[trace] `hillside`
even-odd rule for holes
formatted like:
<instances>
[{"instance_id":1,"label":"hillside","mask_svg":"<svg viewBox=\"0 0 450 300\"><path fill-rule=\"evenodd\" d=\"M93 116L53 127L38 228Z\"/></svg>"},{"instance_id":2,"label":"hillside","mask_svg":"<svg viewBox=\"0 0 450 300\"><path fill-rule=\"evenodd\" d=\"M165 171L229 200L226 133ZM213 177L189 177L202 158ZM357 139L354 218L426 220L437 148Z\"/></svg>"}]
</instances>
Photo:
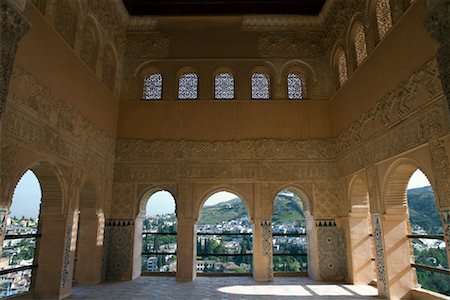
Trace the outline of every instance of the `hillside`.
<instances>
[{"instance_id":1,"label":"hillside","mask_svg":"<svg viewBox=\"0 0 450 300\"><path fill-rule=\"evenodd\" d=\"M238 198L214 205L203 207L198 224L217 224L228 221L241 219L248 216L245 204ZM281 194L277 196L274 207L274 216L273 223L282 222L300 221L304 222L304 214L297 202L293 201L294 197L285 194Z\"/></svg>"},{"instance_id":2,"label":"hillside","mask_svg":"<svg viewBox=\"0 0 450 300\"><path fill-rule=\"evenodd\" d=\"M427 232L427 233L432 234L442 233L442 223L438 214L435 202L434 194L432 188L430 186L426 187L407 190L407 195L410 218L411 229L414 229L415 225L419 226Z\"/></svg>"}]
</instances>

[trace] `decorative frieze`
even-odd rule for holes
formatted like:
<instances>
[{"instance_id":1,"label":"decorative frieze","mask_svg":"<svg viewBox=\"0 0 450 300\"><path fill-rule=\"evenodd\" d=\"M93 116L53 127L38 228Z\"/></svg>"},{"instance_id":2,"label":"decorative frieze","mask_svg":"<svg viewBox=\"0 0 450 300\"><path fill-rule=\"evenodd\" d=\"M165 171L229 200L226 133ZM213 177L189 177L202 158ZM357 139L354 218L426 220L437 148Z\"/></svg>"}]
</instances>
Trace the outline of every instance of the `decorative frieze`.
<instances>
[{"instance_id":1,"label":"decorative frieze","mask_svg":"<svg viewBox=\"0 0 450 300\"><path fill-rule=\"evenodd\" d=\"M433 59L427 63L418 71L414 73L405 81L377 102L374 108L363 114L339 135L337 142L338 153L344 153L375 134L386 129L391 126L404 120L408 117L416 107L416 97L420 91L421 101L426 98L426 102L430 102L442 95L442 87L440 82L437 62Z\"/></svg>"},{"instance_id":2,"label":"decorative frieze","mask_svg":"<svg viewBox=\"0 0 450 300\"><path fill-rule=\"evenodd\" d=\"M12 78L10 90L8 97L8 109L3 122L3 135L12 139L21 141L25 145L38 151L48 153L95 171L105 174L107 161L111 163L115 140L86 118L78 111L63 100L56 98L50 90L39 84L35 78L16 65Z\"/></svg>"},{"instance_id":3,"label":"decorative frieze","mask_svg":"<svg viewBox=\"0 0 450 300\"><path fill-rule=\"evenodd\" d=\"M202 161L221 160L267 160L271 161L276 160L326 160L335 157L336 153L333 142L328 140L313 139L309 140L282 140L270 139L250 140L228 141L190 141L186 140L176 141L168 141L158 140L154 141L136 140L129 140L123 139L117 141L116 150L116 156L119 161Z\"/></svg>"}]
</instances>

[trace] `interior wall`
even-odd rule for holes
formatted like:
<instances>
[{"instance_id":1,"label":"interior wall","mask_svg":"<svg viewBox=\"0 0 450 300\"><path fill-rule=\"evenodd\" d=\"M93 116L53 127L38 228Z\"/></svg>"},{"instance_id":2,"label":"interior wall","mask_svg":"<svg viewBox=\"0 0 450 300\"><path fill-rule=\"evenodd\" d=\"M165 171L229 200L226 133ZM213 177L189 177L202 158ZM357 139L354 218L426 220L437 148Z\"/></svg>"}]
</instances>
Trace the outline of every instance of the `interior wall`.
<instances>
[{"instance_id":1,"label":"interior wall","mask_svg":"<svg viewBox=\"0 0 450 300\"><path fill-rule=\"evenodd\" d=\"M29 31L19 42L15 63L37 78L41 84L52 91L56 96L75 108L101 129L113 136L115 135L118 110L117 100L104 84L96 78L92 70L77 57L74 51L57 33L47 22L34 6L30 5L27 16L32 25Z\"/></svg>"}]
</instances>

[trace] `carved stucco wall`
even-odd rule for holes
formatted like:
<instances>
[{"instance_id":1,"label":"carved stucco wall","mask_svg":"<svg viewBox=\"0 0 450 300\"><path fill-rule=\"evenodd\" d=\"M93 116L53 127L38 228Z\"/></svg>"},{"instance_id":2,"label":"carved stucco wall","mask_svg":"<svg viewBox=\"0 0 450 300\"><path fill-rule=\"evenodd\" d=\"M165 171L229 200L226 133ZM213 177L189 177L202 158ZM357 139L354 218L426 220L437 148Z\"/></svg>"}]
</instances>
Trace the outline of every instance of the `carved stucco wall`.
<instances>
[{"instance_id":1,"label":"carved stucco wall","mask_svg":"<svg viewBox=\"0 0 450 300\"><path fill-rule=\"evenodd\" d=\"M90 121L62 99L58 98L47 88L39 83L37 79L19 66L16 66L12 74L7 103L7 109L2 122L2 156L1 163L2 197L3 205L7 204L17 181L27 166L24 162L31 164L36 161L45 160L57 164L64 172L64 182L74 189L71 201L75 201L80 187L83 174L95 174L105 186L111 185L112 180L114 139ZM105 191L106 187L99 190ZM77 205L73 203L69 206Z\"/></svg>"},{"instance_id":2,"label":"carved stucco wall","mask_svg":"<svg viewBox=\"0 0 450 300\"><path fill-rule=\"evenodd\" d=\"M375 163L397 156L413 148L432 142L435 169L437 173L442 174L445 182L437 183L446 191L445 185L448 178L448 160L442 153L446 154L448 150L438 147L439 143L434 140L448 135L448 118L436 61L432 59L418 69L393 90L380 99L374 107L362 115L337 137L320 140L248 140L219 142L209 141L154 141L119 139L116 145L116 159L114 167L114 195L111 211L111 218L133 219L137 213L139 200L136 191L137 185L144 186L167 182L180 183L184 181L205 182L218 186L239 181L254 184L257 189L261 188L258 183L280 186L289 182L294 182L307 188L312 196L311 203L314 219L333 218L346 215L349 204L344 192L344 182L340 179L366 168L369 178L369 189L371 196L371 210L375 212L381 210L379 191L382 178L378 178ZM344 278L346 265L345 260L333 264L334 273ZM327 247L321 237L317 236L317 247L318 255L326 255ZM263 211L272 211L267 206L267 202L262 201L254 204ZM326 266L319 263L318 276L325 273ZM448 201L446 197L440 197L440 207L445 207ZM331 234L337 235L341 229L337 227ZM186 199L176 199L181 205ZM190 197L187 201L199 201ZM341 249L342 254L347 250ZM323 236L327 236L327 230Z\"/></svg>"}]
</instances>

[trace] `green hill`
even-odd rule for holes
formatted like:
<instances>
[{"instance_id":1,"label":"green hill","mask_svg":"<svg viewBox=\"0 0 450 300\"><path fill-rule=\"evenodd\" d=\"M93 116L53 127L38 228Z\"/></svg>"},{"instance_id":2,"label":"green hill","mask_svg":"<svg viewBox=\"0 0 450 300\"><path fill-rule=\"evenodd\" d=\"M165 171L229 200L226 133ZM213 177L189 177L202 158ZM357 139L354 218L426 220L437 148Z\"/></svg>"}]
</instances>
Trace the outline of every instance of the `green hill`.
<instances>
[{"instance_id":1,"label":"green hill","mask_svg":"<svg viewBox=\"0 0 450 300\"><path fill-rule=\"evenodd\" d=\"M248 216L247 209L243 201L237 198L214 205L203 207L198 224L219 224L223 222L228 222L228 221L241 219ZM296 202L295 196L291 196L286 194L279 194L276 199L274 207L274 212L273 223L299 221L304 222L304 215L300 205L298 203L298 199Z\"/></svg>"},{"instance_id":2,"label":"green hill","mask_svg":"<svg viewBox=\"0 0 450 300\"><path fill-rule=\"evenodd\" d=\"M430 234L435 234L442 233L442 223L439 216L436 206L434 194L432 188L430 186L426 187L407 190L407 195L410 218L410 223L412 228L416 225L420 227Z\"/></svg>"}]
</instances>

